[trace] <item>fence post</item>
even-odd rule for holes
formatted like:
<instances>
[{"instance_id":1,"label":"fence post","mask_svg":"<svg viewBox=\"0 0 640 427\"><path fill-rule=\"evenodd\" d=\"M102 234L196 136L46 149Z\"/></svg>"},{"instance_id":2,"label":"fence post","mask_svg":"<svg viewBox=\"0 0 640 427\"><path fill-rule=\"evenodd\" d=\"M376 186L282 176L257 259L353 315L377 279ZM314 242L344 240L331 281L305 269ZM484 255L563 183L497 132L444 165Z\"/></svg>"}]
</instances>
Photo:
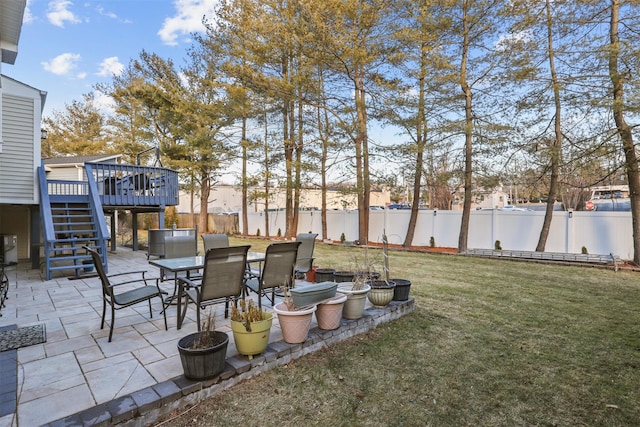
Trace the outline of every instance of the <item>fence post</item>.
<instances>
[{"instance_id":1,"label":"fence post","mask_svg":"<svg viewBox=\"0 0 640 427\"><path fill-rule=\"evenodd\" d=\"M565 228L566 227L565 233L566 237L565 246L565 251L566 253L570 253L570 243L572 238L573 226L573 220L572 222L573 214L573 210L571 209L570 208L566 214Z\"/></svg>"}]
</instances>

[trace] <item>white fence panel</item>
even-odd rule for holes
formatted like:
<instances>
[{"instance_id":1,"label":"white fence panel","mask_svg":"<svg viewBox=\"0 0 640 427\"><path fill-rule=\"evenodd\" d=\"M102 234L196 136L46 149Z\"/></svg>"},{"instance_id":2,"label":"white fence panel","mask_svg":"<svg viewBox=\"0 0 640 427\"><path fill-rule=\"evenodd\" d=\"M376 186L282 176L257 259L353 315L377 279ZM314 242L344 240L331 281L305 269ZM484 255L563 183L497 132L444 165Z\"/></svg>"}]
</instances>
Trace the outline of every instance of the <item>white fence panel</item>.
<instances>
[{"instance_id":1,"label":"white fence panel","mask_svg":"<svg viewBox=\"0 0 640 427\"><path fill-rule=\"evenodd\" d=\"M495 227L497 226L495 223L496 219L494 211L485 210L483 211L474 211L470 216L470 221L467 246L470 248L486 248L487 242L495 242ZM457 248L457 242L455 246Z\"/></svg>"},{"instance_id":2,"label":"white fence panel","mask_svg":"<svg viewBox=\"0 0 640 427\"><path fill-rule=\"evenodd\" d=\"M545 249L548 252L581 253L583 245L590 254L613 254L625 259L633 259L633 244L631 226L631 213L602 211L588 212L567 212L555 211ZM541 211L471 211L468 244L468 248L493 249L496 240L500 240L502 249L532 251L536 248L545 213ZM462 215L461 211L420 210L413 242L413 246L429 246L432 235L437 247L457 247ZM410 210L381 210L370 212L369 237L370 242L381 242L384 229L390 244L403 244L410 216ZM327 238L338 242L343 232L347 241L358 240L358 214L357 210L345 211L332 211L327 211ZM298 232L313 232L322 237L321 211L300 211ZM270 235L275 236L279 228L284 235L285 225L285 211L270 212ZM248 216L250 234L255 234L258 228L265 235L265 214L251 212Z\"/></svg>"},{"instance_id":3,"label":"white fence panel","mask_svg":"<svg viewBox=\"0 0 640 427\"><path fill-rule=\"evenodd\" d=\"M600 254L607 254L612 253L619 256L624 259L633 259L633 251L632 221L630 212L597 212L598 216L588 212L573 212L572 217L569 221L569 230L568 234L571 238L569 245L569 252L580 253L583 246L586 247L589 253Z\"/></svg>"}]
</instances>

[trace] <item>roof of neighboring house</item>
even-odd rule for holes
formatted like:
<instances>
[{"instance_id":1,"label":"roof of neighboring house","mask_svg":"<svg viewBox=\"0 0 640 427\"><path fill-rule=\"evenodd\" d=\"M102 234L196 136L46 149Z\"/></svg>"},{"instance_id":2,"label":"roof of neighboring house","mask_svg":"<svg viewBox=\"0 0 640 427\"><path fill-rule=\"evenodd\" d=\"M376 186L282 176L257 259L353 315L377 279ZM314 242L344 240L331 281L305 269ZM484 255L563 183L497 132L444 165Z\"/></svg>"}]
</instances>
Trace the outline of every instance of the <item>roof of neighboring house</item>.
<instances>
[{"instance_id":1,"label":"roof of neighboring house","mask_svg":"<svg viewBox=\"0 0 640 427\"><path fill-rule=\"evenodd\" d=\"M110 160L118 160L122 158L122 154L100 154L96 155L76 156L57 157L53 158L43 159L43 163L47 166L60 166L79 165L83 165L88 162L102 162Z\"/></svg>"},{"instance_id":2,"label":"roof of neighboring house","mask_svg":"<svg viewBox=\"0 0 640 427\"><path fill-rule=\"evenodd\" d=\"M3 0L0 3L0 42L1 58L2 62L9 64L14 64L17 56L18 48L18 43L20 36L23 20L24 12L26 5L26 0Z\"/></svg>"}]
</instances>

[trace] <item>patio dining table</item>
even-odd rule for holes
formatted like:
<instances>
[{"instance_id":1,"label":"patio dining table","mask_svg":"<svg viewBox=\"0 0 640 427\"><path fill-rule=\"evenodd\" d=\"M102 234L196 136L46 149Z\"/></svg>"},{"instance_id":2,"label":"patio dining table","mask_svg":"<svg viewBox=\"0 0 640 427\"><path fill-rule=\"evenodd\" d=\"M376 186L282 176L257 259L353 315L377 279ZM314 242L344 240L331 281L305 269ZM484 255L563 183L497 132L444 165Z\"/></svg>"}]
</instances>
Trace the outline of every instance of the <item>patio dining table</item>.
<instances>
[{"instance_id":1,"label":"patio dining table","mask_svg":"<svg viewBox=\"0 0 640 427\"><path fill-rule=\"evenodd\" d=\"M177 297L177 329L181 329L182 324L180 316L183 290L182 286L179 282L178 273L186 272L188 278L192 272L202 270L205 266L205 256L188 256L190 257L172 258L166 258L149 260L149 264L174 274L175 280L175 287L177 294L172 297ZM264 261L265 257L265 253L254 251L249 251L247 255L247 269L249 269L249 263L260 263Z\"/></svg>"}]
</instances>

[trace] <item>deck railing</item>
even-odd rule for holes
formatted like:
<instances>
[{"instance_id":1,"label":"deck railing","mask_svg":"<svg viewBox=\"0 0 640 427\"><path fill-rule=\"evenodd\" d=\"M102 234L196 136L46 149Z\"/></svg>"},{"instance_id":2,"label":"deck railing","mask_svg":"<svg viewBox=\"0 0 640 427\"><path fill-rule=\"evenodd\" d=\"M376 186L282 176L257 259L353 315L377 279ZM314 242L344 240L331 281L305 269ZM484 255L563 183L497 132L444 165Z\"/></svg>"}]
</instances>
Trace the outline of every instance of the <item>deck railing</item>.
<instances>
[{"instance_id":1,"label":"deck railing","mask_svg":"<svg viewBox=\"0 0 640 427\"><path fill-rule=\"evenodd\" d=\"M174 206L178 204L178 172L168 168L106 163L86 163L85 167L87 175L91 174L97 184L103 206Z\"/></svg>"}]
</instances>

